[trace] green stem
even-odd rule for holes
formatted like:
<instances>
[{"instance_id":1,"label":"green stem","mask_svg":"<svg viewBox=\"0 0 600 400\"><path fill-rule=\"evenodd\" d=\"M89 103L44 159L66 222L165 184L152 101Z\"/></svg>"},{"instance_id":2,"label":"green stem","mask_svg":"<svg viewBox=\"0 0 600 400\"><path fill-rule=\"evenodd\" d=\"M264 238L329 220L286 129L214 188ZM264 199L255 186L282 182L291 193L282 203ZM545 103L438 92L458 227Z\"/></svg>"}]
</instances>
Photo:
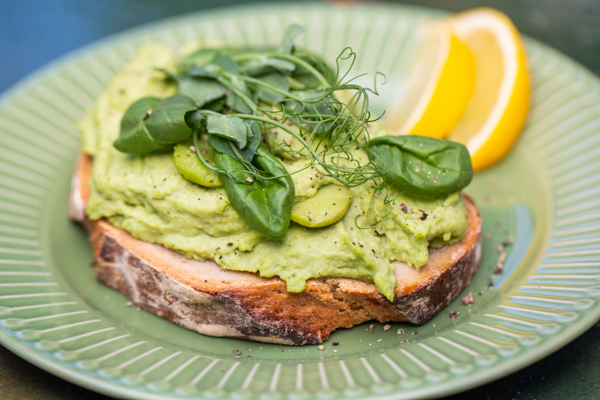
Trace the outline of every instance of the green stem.
<instances>
[{"instance_id":1,"label":"green stem","mask_svg":"<svg viewBox=\"0 0 600 400\"><path fill-rule=\"evenodd\" d=\"M224 71L222 71L223 77L217 76L217 80L222 84L234 92L253 112L256 112L257 107L254 101L248 98L245 93L244 93L228 81L231 79L231 75L228 74Z\"/></svg>"},{"instance_id":2,"label":"green stem","mask_svg":"<svg viewBox=\"0 0 600 400\"><path fill-rule=\"evenodd\" d=\"M209 164L202 156L198 142L198 131L197 131L193 134L192 138L196 155L205 167L213 171L218 173L222 173L223 171Z\"/></svg>"},{"instance_id":3,"label":"green stem","mask_svg":"<svg viewBox=\"0 0 600 400\"><path fill-rule=\"evenodd\" d=\"M324 163L319 157L318 155L306 141L299 135L291 129L285 125L268 118L258 116L254 115L240 114L236 116L242 119L252 119L270 124L284 130L296 138L310 153L312 157L329 175L343 184L346 185L346 182L340 178L329 168L329 164Z\"/></svg>"},{"instance_id":4,"label":"green stem","mask_svg":"<svg viewBox=\"0 0 600 400\"><path fill-rule=\"evenodd\" d=\"M279 89L278 88L266 83L262 81L251 77L245 76L239 76L238 78L243 81L253 83L263 87L272 91L283 95L287 98L290 98L297 101L302 102L304 100L294 95L287 91Z\"/></svg>"}]
</instances>

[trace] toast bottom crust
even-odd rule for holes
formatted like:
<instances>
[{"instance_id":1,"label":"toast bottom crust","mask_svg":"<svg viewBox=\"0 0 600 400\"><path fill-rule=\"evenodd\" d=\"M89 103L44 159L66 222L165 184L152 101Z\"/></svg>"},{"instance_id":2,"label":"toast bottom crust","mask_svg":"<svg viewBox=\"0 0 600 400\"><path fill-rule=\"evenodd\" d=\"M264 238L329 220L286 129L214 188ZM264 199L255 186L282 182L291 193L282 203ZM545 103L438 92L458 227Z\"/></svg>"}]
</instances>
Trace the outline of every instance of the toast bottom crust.
<instances>
[{"instance_id":1,"label":"toast bottom crust","mask_svg":"<svg viewBox=\"0 0 600 400\"><path fill-rule=\"evenodd\" d=\"M393 303L378 293L373 284L346 278L324 278L308 280L306 289L300 293L287 293L285 282L278 278L262 278L256 274L223 269L214 262L191 260L161 245L144 242L103 220L91 221L86 217L85 208L90 192L88 183L91 172L92 158L82 153L79 159L73 181L70 203L70 217L86 226L94 251L94 271L96 278L105 284L120 291L141 308L186 328L211 336L239 338L263 342L296 345L322 343L336 328L347 328L371 320L383 322L399 322L406 321L419 325L429 320L454 299L469 284L481 261L481 220L479 212L471 198L464 196L467 210L467 229L462 241L437 249L431 249L428 263L417 271L402 262L395 262L395 274L398 282Z\"/></svg>"}]
</instances>

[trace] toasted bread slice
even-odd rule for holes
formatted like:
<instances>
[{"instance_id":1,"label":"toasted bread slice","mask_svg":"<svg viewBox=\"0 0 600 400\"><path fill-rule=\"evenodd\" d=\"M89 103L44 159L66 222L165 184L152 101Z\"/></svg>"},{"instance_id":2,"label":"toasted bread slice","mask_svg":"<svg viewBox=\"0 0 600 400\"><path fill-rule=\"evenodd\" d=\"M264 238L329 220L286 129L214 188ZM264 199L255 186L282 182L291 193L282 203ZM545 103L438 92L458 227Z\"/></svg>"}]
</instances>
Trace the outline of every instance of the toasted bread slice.
<instances>
[{"instance_id":1,"label":"toasted bread slice","mask_svg":"<svg viewBox=\"0 0 600 400\"><path fill-rule=\"evenodd\" d=\"M122 292L140 307L161 317L206 335L239 338L265 342L295 345L322 343L338 327L348 328L369 320L388 321L408 321L414 324L423 324L439 312L467 286L481 259L481 217L472 199L465 195L468 225L464 238L455 244L430 250L428 263L418 270L396 261L395 274L398 282L393 303L377 292L374 284L347 278L324 278L308 280L306 289L300 293L286 292L286 283L278 278L264 278L252 273L227 270L211 261L198 261L187 258L161 245L144 242L104 220L89 221L84 210L90 194L88 183L92 166L92 157L81 153L73 180L73 188L70 200L70 217L87 228L94 251L94 275L105 284Z\"/></svg>"}]
</instances>

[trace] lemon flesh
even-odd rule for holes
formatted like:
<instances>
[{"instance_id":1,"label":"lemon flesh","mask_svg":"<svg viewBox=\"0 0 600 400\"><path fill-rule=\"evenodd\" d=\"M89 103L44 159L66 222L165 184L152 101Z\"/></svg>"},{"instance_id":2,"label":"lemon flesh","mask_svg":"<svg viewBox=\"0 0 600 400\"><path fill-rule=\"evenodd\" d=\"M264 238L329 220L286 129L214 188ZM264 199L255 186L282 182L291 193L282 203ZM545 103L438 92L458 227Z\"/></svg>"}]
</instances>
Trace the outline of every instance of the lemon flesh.
<instances>
[{"instance_id":1,"label":"lemon flesh","mask_svg":"<svg viewBox=\"0 0 600 400\"><path fill-rule=\"evenodd\" d=\"M461 118L472 95L475 79L475 66L473 57L469 49L455 37L447 24L442 22L425 26L419 33L418 45L419 49L410 68L407 78L407 87L404 93L404 98L389 110L387 125L401 135L411 134L444 139Z\"/></svg>"},{"instance_id":2,"label":"lemon flesh","mask_svg":"<svg viewBox=\"0 0 600 400\"><path fill-rule=\"evenodd\" d=\"M449 19L455 36L470 49L475 61L475 79L473 95L461 119L447 137L447 139L465 144L470 152L474 171L479 171L496 163L508 153L516 141L525 123L529 107L530 83L524 48L518 32L507 16L495 10L483 8L458 14Z\"/></svg>"}]
</instances>

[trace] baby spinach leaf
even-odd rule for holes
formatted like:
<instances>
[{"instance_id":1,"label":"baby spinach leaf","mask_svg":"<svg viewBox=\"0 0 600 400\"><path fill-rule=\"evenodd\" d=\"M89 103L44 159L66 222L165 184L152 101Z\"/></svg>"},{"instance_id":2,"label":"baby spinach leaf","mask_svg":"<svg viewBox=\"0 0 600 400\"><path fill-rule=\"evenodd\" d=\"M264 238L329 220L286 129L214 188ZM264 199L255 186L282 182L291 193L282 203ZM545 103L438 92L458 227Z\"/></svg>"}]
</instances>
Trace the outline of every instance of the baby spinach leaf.
<instances>
[{"instance_id":1,"label":"baby spinach leaf","mask_svg":"<svg viewBox=\"0 0 600 400\"><path fill-rule=\"evenodd\" d=\"M221 53L211 62L211 65L214 65L229 73L233 75L241 75L242 73L240 67L236 61L229 55Z\"/></svg>"},{"instance_id":2,"label":"baby spinach leaf","mask_svg":"<svg viewBox=\"0 0 600 400\"><path fill-rule=\"evenodd\" d=\"M185 116L187 112L196 108L196 104L191 98L181 95L175 95L164 99L156 104L151 114L145 122L146 127L152 138L156 143L163 145L167 145L179 143L191 137L192 131L187 125L185 120Z\"/></svg>"},{"instance_id":3,"label":"baby spinach leaf","mask_svg":"<svg viewBox=\"0 0 600 400\"><path fill-rule=\"evenodd\" d=\"M291 54L293 49L295 40L300 34L304 32L304 28L296 24L292 24L294 25L289 26L286 31L283 39L277 51L280 53Z\"/></svg>"},{"instance_id":4,"label":"baby spinach leaf","mask_svg":"<svg viewBox=\"0 0 600 400\"><path fill-rule=\"evenodd\" d=\"M181 59L180 64L185 65L185 64L204 65L210 64L218 55L222 53L222 50L216 49L204 48L186 56Z\"/></svg>"},{"instance_id":5,"label":"baby spinach leaf","mask_svg":"<svg viewBox=\"0 0 600 400\"><path fill-rule=\"evenodd\" d=\"M187 96L196 101L198 107L202 107L207 103L220 98L224 96L226 92L226 88L221 84L215 80L211 79L190 77L184 75L179 78L178 82L179 94Z\"/></svg>"},{"instance_id":6,"label":"baby spinach leaf","mask_svg":"<svg viewBox=\"0 0 600 400\"><path fill-rule=\"evenodd\" d=\"M289 73L295 70L296 67L294 63L284 60L276 58L268 58L263 56L257 59L249 61L242 66L242 72L247 75L254 76L276 71L284 73Z\"/></svg>"},{"instance_id":7,"label":"baby spinach leaf","mask_svg":"<svg viewBox=\"0 0 600 400\"><path fill-rule=\"evenodd\" d=\"M334 70L330 69L324 61L324 60L317 56L306 52L296 52L295 55L310 65L326 78L329 83L334 84L336 79L336 74ZM294 71L290 77L308 89L320 87L321 83L318 78L314 76L311 72L299 64L295 71Z\"/></svg>"},{"instance_id":8,"label":"baby spinach leaf","mask_svg":"<svg viewBox=\"0 0 600 400\"><path fill-rule=\"evenodd\" d=\"M247 147L239 151L243 158L250 162L253 158L256 152L261 140L261 135L259 127L255 120L244 120L248 130L250 131L249 135L253 138Z\"/></svg>"},{"instance_id":9,"label":"baby spinach leaf","mask_svg":"<svg viewBox=\"0 0 600 400\"><path fill-rule=\"evenodd\" d=\"M370 140L368 144L368 152L373 163L380 168L387 180L398 189L416 197L426 199L433 199L446 196L467 186L472 179L473 173L470 156L466 147L458 143L413 135L405 136L388 136L380 137Z\"/></svg>"},{"instance_id":10,"label":"baby spinach leaf","mask_svg":"<svg viewBox=\"0 0 600 400\"><path fill-rule=\"evenodd\" d=\"M150 97L146 97L138 100L131 104L131 105L125 113L121 121L121 136L125 136L133 133L139 129L140 127L144 125L144 121L151 115L153 109L160 100L159 98Z\"/></svg>"},{"instance_id":11,"label":"baby spinach leaf","mask_svg":"<svg viewBox=\"0 0 600 400\"><path fill-rule=\"evenodd\" d=\"M114 147L121 152L130 153L144 153L158 150L164 147L164 146L155 142L146 128L145 122L151 114L153 109L160 100L159 98L147 97L136 101L129 108L124 115L121 121L121 126L119 138L114 143Z\"/></svg>"},{"instance_id":12,"label":"baby spinach leaf","mask_svg":"<svg viewBox=\"0 0 600 400\"><path fill-rule=\"evenodd\" d=\"M209 133L208 136L208 143L213 149L226 154L238 161L240 161L238 154L244 159L249 162L251 162L260 143L261 138L259 126L254 120L243 120L247 128L251 132L247 135L252 138L252 139L248 146L243 149L238 149L237 152L231 147L236 145L231 141L221 136Z\"/></svg>"},{"instance_id":13,"label":"baby spinach leaf","mask_svg":"<svg viewBox=\"0 0 600 400\"><path fill-rule=\"evenodd\" d=\"M255 77L263 82L283 91L288 92L290 88L290 84L288 78L284 75L280 73L276 72ZM284 95L264 87L260 86L259 87L258 97L263 100L269 103L274 103L283 99Z\"/></svg>"},{"instance_id":14,"label":"baby spinach leaf","mask_svg":"<svg viewBox=\"0 0 600 400\"><path fill-rule=\"evenodd\" d=\"M214 134L208 133L207 141L210 146L216 151L221 153L226 154L233 158L237 161L240 161L236 153L233 148L233 146L236 146L232 141L220 136Z\"/></svg>"},{"instance_id":15,"label":"baby spinach leaf","mask_svg":"<svg viewBox=\"0 0 600 400\"><path fill-rule=\"evenodd\" d=\"M181 75L184 76L199 78L215 78L219 76L219 74L214 66L209 65L205 66L198 66L194 65L187 70Z\"/></svg>"},{"instance_id":16,"label":"baby spinach leaf","mask_svg":"<svg viewBox=\"0 0 600 400\"><path fill-rule=\"evenodd\" d=\"M265 177L280 176L274 179L264 180L253 178L250 173L244 170L244 165L227 154L215 152L215 160L219 168L232 172L237 181L225 175L221 175L228 198L232 206L249 225L260 233L273 240L280 240L284 238L289 228L291 213L294 197L294 184L285 167L264 147L259 147L253 162L258 169L262 171Z\"/></svg>"},{"instance_id":17,"label":"baby spinach leaf","mask_svg":"<svg viewBox=\"0 0 600 400\"><path fill-rule=\"evenodd\" d=\"M253 110L231 89L230 89L228 93L226 103L228 107L232 110L236 111L243 114L251 114ZM233 76L230 81L230 84L242 94L249 98L255 102L256 100L255 96L250 92L245 82L237 77L238 76Z\"/></svg>"},{"instance_id":18,"label":"baby spinach leaf","mask_svg":"<svg viewBox=\"0 0 600 400\"><path fill-rule=\"evenodd\" d=\"M196 105L194 101L186 96L176 95L165 99L159 99L150 97L141 99L132 104L126 112L121 122L121 129L119 138L115 141L114 146L120 151L130 153L142 153L154 151L183 141L189 138L192 132L186 123L185 116L188 111L195 109Z\"/></svg>"},{"instance_id":19,"label":"baby spinach leaf","mask_svg":"<svg viewBox=\"0 0 600 400\"><path fill-rule=\"evenodd\" d=\"M226 105L227 96L225 96L209 102L203 105L202 108L205 110L209 110L220 113L222 112Z\"/></svg>"},{"instance_id":20,"label":"baby spinach leaf","mask_svg":"<svg viewBox=\"0 0 600 400\"><path fill-rule=\"evenodd\" d=\"M230 117L218 115L210 115L207 119L207 131L212 134L234 141L237 146L241 149L245 148L252 137L248 137L247 125L243 121L243 120L237 117Z\"/></svg>"},{"instance_id":21,"label":"baby spinach leaf","mask_svg":"<svg viewBox=\"0 0 600 400\"><path fill-rule=\"evenodd\" d=\"M176 75L170 71L167 70L162 68L155 68L156 70L165 74L165 78L168 82L169 81L176 83L178 79Z\"/></svg>"},{"instance_id":22,"label":"baby spinach leaf","mask_svg":"<svg viewBox=\"0 0 600 400\"><path fill-rule=\"evenodd\" d=\"M252 114L252 109L234 93L230 92L226 99L226 104L228 108L242 114Z\"/></svg>"},{"instance_id":23,"label":"baby spinach leaf","mask_svg":"<svg viewBox=\"0 0 600 400\"><path fill-rule=\"evenodd\" d=\"M200 131L206 124L207 121L206 118L200 110L191 110L186 113L184 117L186 125L194 132Z\"/></svg>"}]
</instances>

